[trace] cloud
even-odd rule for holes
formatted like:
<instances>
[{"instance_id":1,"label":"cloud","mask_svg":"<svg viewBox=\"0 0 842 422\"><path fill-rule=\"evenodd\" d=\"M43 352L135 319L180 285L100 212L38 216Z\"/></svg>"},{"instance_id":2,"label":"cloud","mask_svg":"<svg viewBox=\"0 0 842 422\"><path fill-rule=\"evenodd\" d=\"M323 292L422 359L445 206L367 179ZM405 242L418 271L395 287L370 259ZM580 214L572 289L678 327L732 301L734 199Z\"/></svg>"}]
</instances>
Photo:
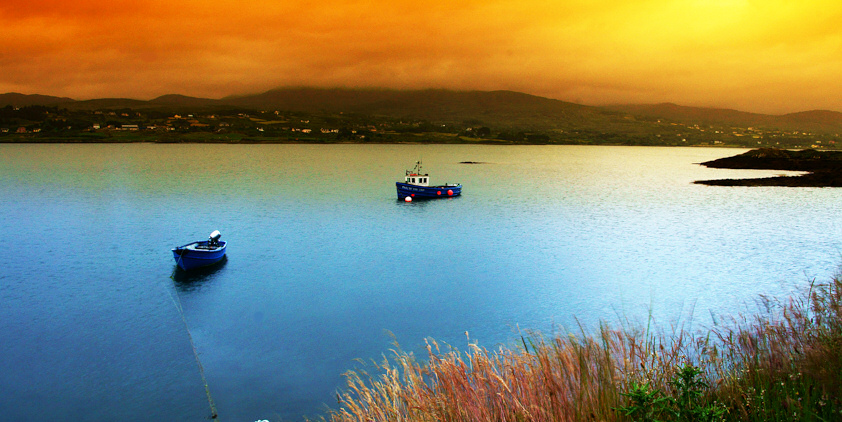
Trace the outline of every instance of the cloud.
<instances>
[{"instance_id":1,"label":"cloud","mask_svg":"<svg viewBox=\"0 0 842 422\"><path fill-rule=\"evenodd\" d=\"M166 2L154 0L93 1L9 0L0 5L0 91L17 91L87 98L109 96L149 98L168 93L213 97L260 91L287 85L408 88L507 89L594 104L645 101L720 106L770 112L793 111L799 108L842 108L836 76L842 66L842 34L836 25L842 15L842 4L810 2L734 0L536 1L519 0L443 2L375 1L196 1Z\"/></svg>"}]
</instances>

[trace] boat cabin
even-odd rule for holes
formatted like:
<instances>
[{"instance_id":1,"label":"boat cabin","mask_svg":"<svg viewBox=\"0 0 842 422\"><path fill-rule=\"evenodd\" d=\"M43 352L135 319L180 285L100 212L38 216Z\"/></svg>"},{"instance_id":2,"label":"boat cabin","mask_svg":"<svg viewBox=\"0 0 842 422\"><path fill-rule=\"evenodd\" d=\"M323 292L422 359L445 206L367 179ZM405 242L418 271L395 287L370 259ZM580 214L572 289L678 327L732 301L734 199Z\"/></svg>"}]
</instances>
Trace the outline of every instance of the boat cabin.
<instances>
[{"instance_id":1,"label":"boat cabin","mask_svg":"<svg viewBox=\"0 0 842 422\"><path fill-rule=\"evenodd\" d=\"M421 162L417 161L415 166L413 170L406 170L405 183L418 186L429 186L429 175L421 172Z\"/></svg>"},{"instance_id":2,"label":"boat cabin","mask_svg":"<svg viewBox=\"0 0 842 422\"><path fill-rule=\"evenodd\" d=\"M427 174L418 174L412 173L406 175L405 179L405 183L420 186L429 186L429 178Z\"/></svg>"}]
</instances>

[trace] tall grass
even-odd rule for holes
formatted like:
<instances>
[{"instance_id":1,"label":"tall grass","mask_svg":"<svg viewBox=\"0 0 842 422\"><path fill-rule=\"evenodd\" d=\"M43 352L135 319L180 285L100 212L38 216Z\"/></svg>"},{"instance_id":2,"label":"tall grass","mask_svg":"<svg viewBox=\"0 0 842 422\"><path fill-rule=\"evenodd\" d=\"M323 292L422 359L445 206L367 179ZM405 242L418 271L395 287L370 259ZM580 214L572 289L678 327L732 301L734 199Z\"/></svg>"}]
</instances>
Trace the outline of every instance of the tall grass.
<instances>
[{"instance_id":1,"label":"tall grass","mask_svg":"<svg viewBox=\"0 0 842 422\"><path fill-rule=\"evenodd\" d=\"M779 420L820 421L842 420L842 282L838 276L827 284L813 285L785 301L762 298L763 311L751 316L740 315L706 331L694 332L679 327L668 332L601 326L595 334L559 335L549 338L532 333L515 347L491 351L469 343L469 351L441 350L436 341L427 341L427 356L423 362L397 348L375 368L374 374L358 371L347 372L347 388L337 396L340 407L329 414L330 421L650 421L775 421Z\"/></svg>"}]
</instances>

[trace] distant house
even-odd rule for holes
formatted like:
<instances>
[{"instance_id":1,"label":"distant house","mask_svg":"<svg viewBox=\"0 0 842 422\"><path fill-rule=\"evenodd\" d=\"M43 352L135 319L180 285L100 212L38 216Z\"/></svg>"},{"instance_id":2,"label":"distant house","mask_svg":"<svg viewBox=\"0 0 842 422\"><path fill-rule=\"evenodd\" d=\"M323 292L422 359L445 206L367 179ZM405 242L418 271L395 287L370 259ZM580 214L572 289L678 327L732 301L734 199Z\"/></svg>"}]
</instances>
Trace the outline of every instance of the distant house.
<instances>
[{"instance_id":1,"label":"distant house","mask_svg":"<svg viewBox=\"0 0 842 422\"><path fill-rule=\"evenodd\" d=\"M125 125L121 125L121 130L136 131L140 130L139 129L139 126L135 124L123 124Z\"/></svg>"},{"instance_id":2,"label":"distant house","mask_svg":"<svg viewBox=\"0 0 842 422\"><path fill-rule=\"evenodd\" d=\"M16 133L27 133L27 132L26 128L21 126L17 129Z\"/></svg>"}]
</instances>

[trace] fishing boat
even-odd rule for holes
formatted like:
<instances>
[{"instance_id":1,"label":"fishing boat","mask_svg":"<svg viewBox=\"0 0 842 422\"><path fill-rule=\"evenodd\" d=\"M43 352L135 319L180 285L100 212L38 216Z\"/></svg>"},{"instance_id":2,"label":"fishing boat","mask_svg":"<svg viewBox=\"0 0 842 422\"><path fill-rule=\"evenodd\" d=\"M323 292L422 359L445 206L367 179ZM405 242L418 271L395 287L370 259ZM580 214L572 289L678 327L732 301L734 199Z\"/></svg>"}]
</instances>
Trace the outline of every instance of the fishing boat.
<instances>
[{"instance_id":1,"label":"fishing boat","mask_svg":"<svg viewBox=\"0 0 842 422\"><path fill-rule=\"evenodd\" d=\"M396 182L397 195L399 200L411 201L415 199L428 199L453 197L461 195L462 185L457 183L453 184L448 183L441 185L429 185L429 174L422 172L422 166L421 161L417 161L415 167L411 170L406 171L404 182Z\"/></svg>"},{"instance_id":2,"label":"fishing boat","mask_svg":"<svg viewBox=\"0 0 842 422\"><path fill-rule=\"evenodd\" d=\"M208 240L198 241L192 242L172 249L173 256L178 266L184 270L190 270L196 268L205 267L219 262L225 256L227 243L224 241L220 241L221 234L217 229L209 235Z\"/></svg>"}]
</instances>

